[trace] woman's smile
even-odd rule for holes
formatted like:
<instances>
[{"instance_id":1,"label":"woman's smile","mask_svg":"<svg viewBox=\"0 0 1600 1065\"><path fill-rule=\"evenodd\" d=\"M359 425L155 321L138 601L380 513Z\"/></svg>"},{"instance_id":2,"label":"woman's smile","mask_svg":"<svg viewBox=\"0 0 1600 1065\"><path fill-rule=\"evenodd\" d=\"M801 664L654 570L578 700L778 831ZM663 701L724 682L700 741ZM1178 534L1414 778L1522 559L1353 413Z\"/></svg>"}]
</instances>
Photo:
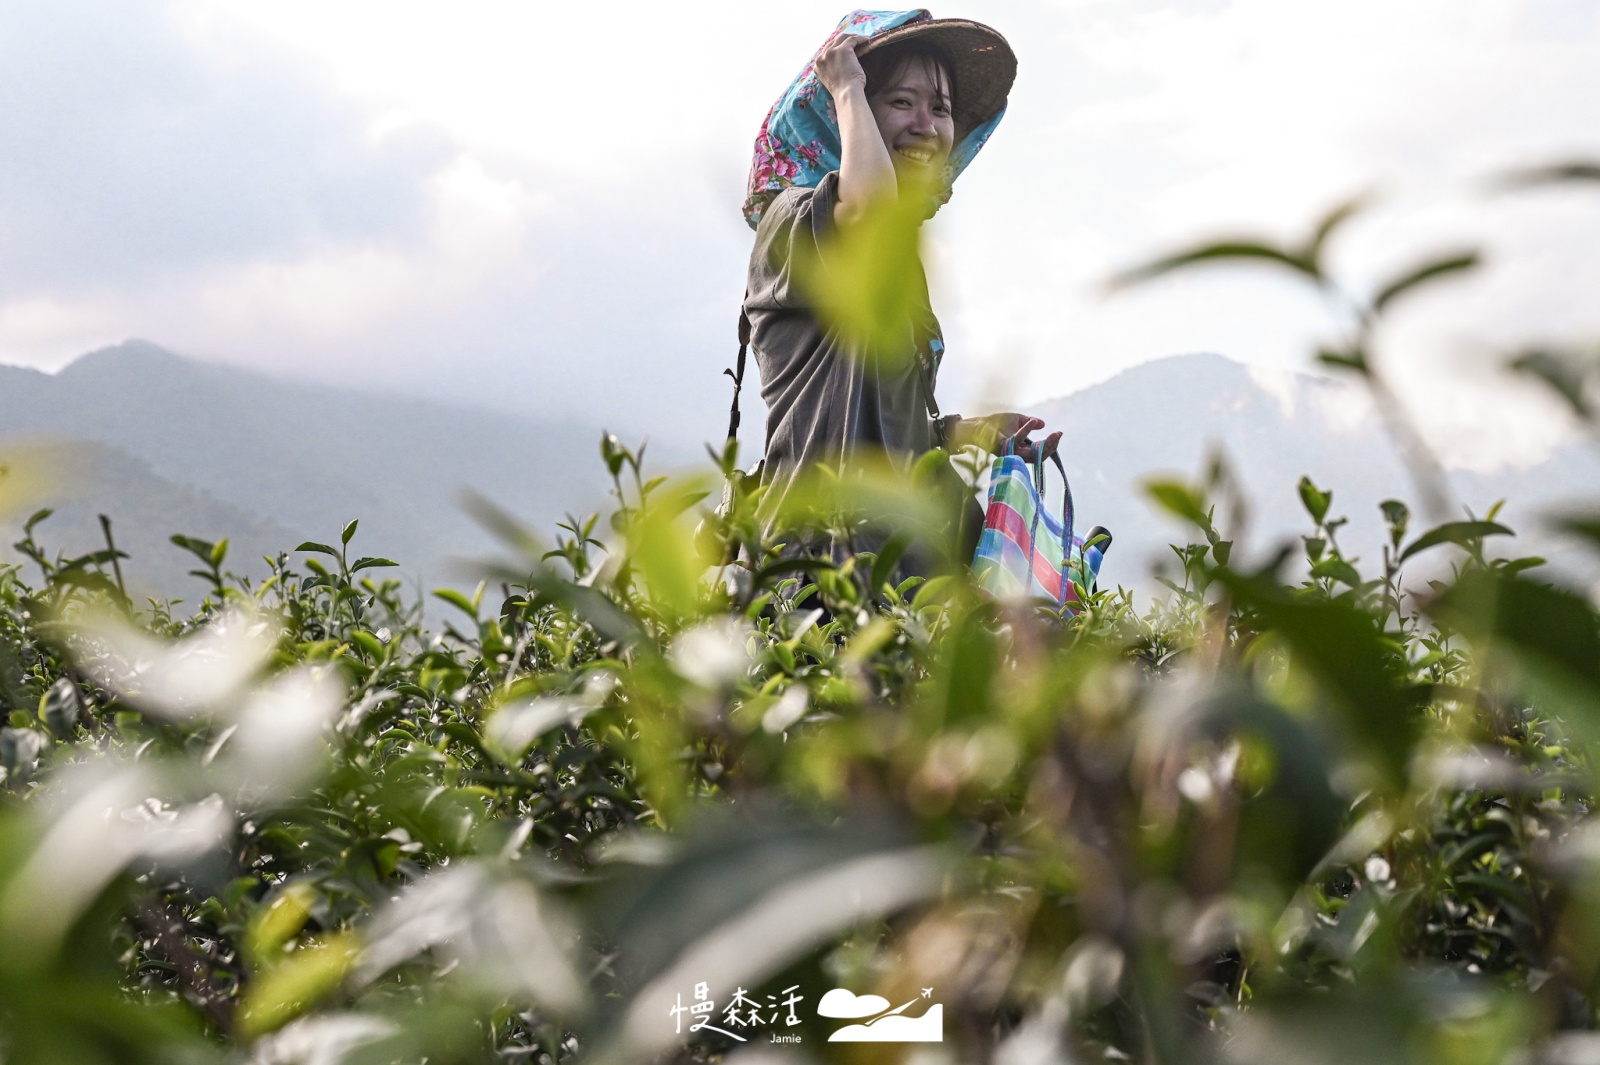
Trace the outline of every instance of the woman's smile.
<instances>
[{"instance_id":1,"label":"woman's smile","mask_svg":"<svg viewBox=\"0 0 1600 1065\"><path fill-rule=\"evenodd\" d=\"M869 97L869 106L896 171L913 173L923 180L927 171L943 166L953 146L954 131L948 73L940 64L911 57L896 69L883 88L874 90Z\"/></svg>"}]
</instances>

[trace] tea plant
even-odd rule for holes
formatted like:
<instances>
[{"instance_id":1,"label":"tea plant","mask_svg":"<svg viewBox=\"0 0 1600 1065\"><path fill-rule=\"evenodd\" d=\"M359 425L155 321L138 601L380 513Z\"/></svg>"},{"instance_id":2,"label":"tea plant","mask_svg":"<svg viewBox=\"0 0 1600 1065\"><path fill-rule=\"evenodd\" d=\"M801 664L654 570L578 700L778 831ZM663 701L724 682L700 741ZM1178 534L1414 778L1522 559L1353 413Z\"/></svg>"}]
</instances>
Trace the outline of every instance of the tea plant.
<instances>
[{"instance_id":1,"label":"tea plant","mask_svg":"<svg viewBox=\"0 0 1600 1065\"><path fill-rule=\"evenodd\" d=\"M774 514L728 450L715 456L728 505L712 508L716 477L648 478L640 452L608 436L600 453L617 495L610 517L569 518L549 543L482 500L474 508L507 547L472 594L442 589L453 620L432 632L381 558L355 553L358 524L276 558L261 583L230 574L227 543L177 537L206 593L192 613L127 600L115 542L77 559L49 554L47 514L35 514L19 547L36 572L0 567L0 1037L0 1062L712 1061L781 1032L788 1060L907 1060L918 1044L836 1044L818 1001L832 987L939 1012L941 1039L917 1061L1554 1062L1592 1052L1600 946L1591 752L1600 736L1600 618L1583 594L1538 580L1538 560L1501 557L1513 530L1465 512L1417 519L1401 501L1384 502L1385 541L1349 544L1333 491L1301 481L1308 531L1291 552L1238 543L1225 466L1196 483L1151 483L1151 500L1192 527L1163 601L1141 610L1125 590L1086 590L1076 617L988 599L966 581L935 487L938 462L811 478ZM1384 309L1413 287L1471 265L1460 255L1409 273L1366 304L1340 366L1372 379L1371 339ZM1343 214L1299 252L1239 241L1170 258L1142 274L1236 254L1280 263L1332 289L1318 256ZM1522 364L1587 403L1594 368L1554 356ZM20 506L27 485L0 474L0 506ZM1600 520L1580 514L1568 524L1600 550ZM1428 459L1413 452L1422 494L1432 492Z\"/></svg>"}]
</instances>

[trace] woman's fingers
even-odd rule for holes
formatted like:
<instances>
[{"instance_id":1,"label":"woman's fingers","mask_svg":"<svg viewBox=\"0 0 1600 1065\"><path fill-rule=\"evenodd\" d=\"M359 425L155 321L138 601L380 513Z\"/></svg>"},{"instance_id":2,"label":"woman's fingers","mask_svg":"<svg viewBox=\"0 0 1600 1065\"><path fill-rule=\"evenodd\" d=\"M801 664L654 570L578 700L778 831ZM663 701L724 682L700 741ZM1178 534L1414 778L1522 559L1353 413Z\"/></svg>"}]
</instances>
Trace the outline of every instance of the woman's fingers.
<instances>
[{"instance_id":1,"label":"woman's fingers","mask_svg":"<svg viewBox=\"0 0 1600 1065\"><path fill-rule=\"evenodd\" d=\"M1058 431L1038 441L1029 440L1020 435L1016 440L1014 449L1016 453L1027 461L1045 461L1058 451L1059 443L1063 433Z\"/></svg>"},{"instance_id":2,"label":"woman's fingers","mask_svg":"<svg viewBox=\"0 0 1600 1065\"><path fill-rule=\"evenodd\" d=\"M1043 419L1015 412L1005 412L967 420L963 424L972 427L965 431L976 433L969 441L997 454L1003 446L1009 443L1015 453L1031 461L1036 446L1043 448L1041 456L1047 458L1057 450L1062 433L1057 431L1036 444L1028 437L1032 432L1043 429L1046 423Z\"/></svg>"},{"instance_id":3,"label":"woman's fingers","mask_svg":"<svg viewBox=\"0 0 1600 1065\"><path fill-rule=\"evenodd\" d=\"M865 74L857 54L858 50L869 38L858 34L840 34L824 48L817 59L815 67L818 77L832 93L836 93L851 81L865 81Z\"/></svg>"},{"instance_id":4,"label":"woman's fingers","mask_svg":"<svg viewBox=\"0 0 1600 1065\"><path fill-rule=\"evenodd\" d=\"M1045 422L1040 418L1019 414L1012 413L1001 416L1004 422L1010 426L1008 430L1003 431L1003 436L1019 445L1029 442L1028 438L1030 433L1044 427Z\"/></svg>"}]
</instances>

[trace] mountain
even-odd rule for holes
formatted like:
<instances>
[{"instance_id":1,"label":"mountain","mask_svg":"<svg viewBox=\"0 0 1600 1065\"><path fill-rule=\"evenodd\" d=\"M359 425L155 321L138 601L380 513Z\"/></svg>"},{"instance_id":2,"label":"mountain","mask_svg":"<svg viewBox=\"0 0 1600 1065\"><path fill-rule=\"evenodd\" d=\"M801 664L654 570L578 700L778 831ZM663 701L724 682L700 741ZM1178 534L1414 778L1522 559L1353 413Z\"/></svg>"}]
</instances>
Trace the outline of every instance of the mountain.
<instances>
[{"instance_id":1,"label":"mountain","mask_svg":"<svg viewBox=\"0 0 1600 1065\"><path fill-rule=\"evenodd\" d=\"M602 429L597 422L537 420L462 406L291 381L186 359L147 342L133 341L85 355L54 375L0 366L0 436L65 438L81 442L76 458L100 472L58 492L61 513L39 528L40 541L80 552L103 544L95 513L112 515L120 546L134 554L128 570L155 575L150 580L165 594L194 593L184 554L166 541L169 533L233 537L229 559L244 568L264 551L289 550L303 540L331 541L349 519L361 519L355 551L391 557L426 586L446 583L463 572L454 560L481 555L493 542L460 508L463 491L476 490L548 534L567 512L586 513L602 506L607 485L596 447ZM174 566L182 585L169 584Z\"/></svg>"},{"instance_id":2,"label":"mountain","mask_svg":"<svg viewBox=\"0 0 1600 1065\"><path fill-rule=\"evenodd\" d=\"M262 557L292 548L299 542L288 529L249 510L222 501L200 489L168 479L121 448L90 441L57 438L5 444L6 459L49 470L52 485L40 505L54 512L32 532L49 557L72 557L107 546L99 514L110 517L115 545L133 556L122 565L127 589L137 602L145 597L182 598L203 594L203 586L188 574L198 560L168 542L173 531L213 542L228 539L228 567L252 573L265 568L249 565ZM19 539L25 515L18 515L2 529L7 547ZM0 547L0 561L19 561L13 552Z\"/></svg>"},{"instance_id":3,"label":"mountain","mask_svg":"<svg viewBox=\"0 0 1600 1065\"><path fill-rule=\"evenodd\" d=\"M1030 405L1029 410L1063 433L1062 454L1073 488L1079 533L1096 524L1106 526L1116 538L1102 575L1112 582L1148 589L1152 564L1176 561L1166 544L1185 535L1183 527L1153 511L1141 486L1147 476L1167 474L1192 482L1203 477L1214 455L1221 455L1249 503L1239 550L1254 545L1260 553L1311 528L1295 487L1303 475L1334 495L1330 514L1351 519L1338 535L1342 548L1376 566L1381 558L1384 530L1378 502L1395 497L1411 504L1413 533L1422 526L1417 492L1364 392L1355 384L1307 374L1251 368L1215 354L1191 354L1153 360L1061 399ZM1516 552L1536 552L1550 559L1552 569L1574 579L1594 579L1593 557L1548 531L1543 516L1593 494L1600 481L1600 459L1593 450L1572 445L1535 466L1487 474L1456 470L1448 477L1456 505L1483 516L1497 500L1507 501L1499 519L1519 532ZM1218 519L1225 532L1235 527L1219 505Z\"/></svg>"},{"instance_id":4,"label":"mountain","mask_svg":"<svg viewBox=\"0 0 1600 1065\"><path fill-rule=\"evenodd\" d=\"M166 541L171 533L230 540L229 565L244 572L263 572L260 556L290 549L305 539L332 542L344 521L361 519L354 551L394 558L423 589L464 579L462 561L493 552L494 542L459 506L463 489L479 491L549 537L562 516L603 508L608 481L597 454L604 384L598 382L596 408L559 423L424 400L290 381L183 358L151 344L135 341L85 355L55 375L0 366L0 440L55 438L56 465L64 472L47 503L58 512L37 531L42 544L77 554L104 545L97 514L110 514L118 545L134 556L124 570L135 589L170 596L196 595L189 556ZM1151 510L1140 483L1153 472L1197 479L1215 454L1223 455L1250 506L1237 550L1247 556L1309 530L1295 487L1303 474L1333 494L1332 514L1351 518L1339 537L1347 552L1377 564L1383 540L1379 501L1418 498L1381 425L1357 387L1320 377L1247 367L1218 355L1194 354L1156 360L1030 410L1065 432L1062 450L1074 489L1080 532L1099 523L1116 536L1102 576L1145 593L1157 590L1150 574L1186 530ZM1533 467L1484 474L1456 471L1449 478L1458 504L1482 516L1497 499L1509 501L1500 518L1523 535L1517 549L1546 555L1554 571L1589 581L1597 575L1591 557L1542 529L1541 515L1600 486L1600 459L1574 446ZM650 447L652 473L704 458ZM2 542L11 544L22 518L14 516Z\"/></svg>"}]
</instances>

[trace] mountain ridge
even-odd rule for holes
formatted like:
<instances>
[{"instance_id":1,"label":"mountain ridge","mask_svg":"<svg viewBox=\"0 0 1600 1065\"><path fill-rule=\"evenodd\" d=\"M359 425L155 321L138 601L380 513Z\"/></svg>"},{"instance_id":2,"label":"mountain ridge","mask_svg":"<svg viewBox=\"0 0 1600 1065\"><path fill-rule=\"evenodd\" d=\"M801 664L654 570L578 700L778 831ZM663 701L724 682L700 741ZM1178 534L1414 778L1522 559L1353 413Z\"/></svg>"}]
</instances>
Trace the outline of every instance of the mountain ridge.
<instances>
[{"instance_id":1,"label":"mountain ridge","mask_svg":"<svg viewBox=\"0 0 1600 1065\"><path fill-rule=\"evenodd\" d=\"M392 555L442 582L452 558L489 550L493 542L458 506L463 491L478 490L543 531L568 510L592 510L603 500L603 468L594 452L601 428L578 421L551 423L449 403L309 384L186 358L146 341L135 341L89 352L54 374L0 366L0 432L8 436L50 435L106 445L144 463L161 483L191 486L240 511L271 515L270 524L290 535L280 550L306 540L325 540L352 517L362 520L363 543L375 553ZM99 532L84 510L92 500L63 501L62 514L75 522L74 537ZM114 485L99 485L100 508L112 513L137 503L136 497L118 500ZM148 538L138 546L157 555L171 548Z\"/></svg>"},{"instance_id":2,"label":"mountain ridge","mask_svg":"<svg viewBox=\"0 0 1600 1065\"><path fill-rule=\"evenodd\" d=\"M393 557L420 580L443 584L455 559L488 553L496 545L458 506L462 491L474 490L522 517L542 535L568 512L584 514L603 506L606 479L595 451L599 425L520 418L496 410L360 389L327 387L187 358L147 341L131 341L86 353L55 374L0 365L0 435L51 434L99 445L121 478L93 480L87 495L67 500L43 532L84 551L100 544L97 515L150 514L152 500L166 500L171 527L143 524L118 542L154 560L177 551L164 541L173 532L217 538L222 517L240 522L233 559L331 537L349 519L361 519L360 551ZM1150 510L1141 483L1157 472L1193 480L1220 454L1252 503L1245 539L1263 546L1309 531L1295 488L1302 474L1335 494L1334 513L1351 517L1344 534L1354 553L1376 555L1383 535L1377 505L1384 498L1415 499L1410 481L1360 390L1332 378L1247 366L1218 353L1203 352L1157 358L1032 409L1065 434L1062 448L1082 525L1105 524L1117 539L1104 570L1107 580L1150 591L1150 570L1185 533ZM1460 503L1483 513L1496 498L1511 497L1506 520L1531 532L1541 511L1559 504L1565 487L1600 480L1600 463L1588 452L1570 448L1537 467L1486 475L1457 472L1450 479ZM704 460L683 450L665 455L652 446L653 470ZM1534 544L1583 570L1575 552L1536 538ZM158 585L174 579L163 562Z\"/></svg>"},{"instance_id":3,"label":"mountain ridge","mask_svg":"<svg viewBox=\"0 0 1600 1065\"><path fill-rule=\"evenodd\" d=\"M1230 530L1257 545L1261 554L1312 530L1295 489L1303 475L1334 495L1332 515L1350 518L1340 538L1352 554L1377 558L1385 535L1378 503L1391 498L1407 501L1415 513L1419 494L1365 392L1355 383L1305 372L1252 367L1213 353L1167 357L1133 367L1087 389L1033 406L1033 412L1064 432L1063 455L1083 525L1105 524L1117 539L1106 572L1124 583L1140 584L1154 562L1172 558L1165 544L1187 530L1156 515L1145 501L1144 482L1157 474L1198 481L1213 461L1222 461L1250 504L1246 528ZM1502 517L1520 534L1515 550L1546 555L1557 573L1579 582L1595 577L1593 559L1549 528L1543 517L1578 498L1573 486L1600 482L1600 457L1580 445L1569 445L1533 466L1510 466L1490 474L1456 469L1446 474L1455 509L1447 517L1481 516L1498 500L1508 500ZM1416 514L1413 528L1427 516Z\"/></svg>"}]
</instances>

